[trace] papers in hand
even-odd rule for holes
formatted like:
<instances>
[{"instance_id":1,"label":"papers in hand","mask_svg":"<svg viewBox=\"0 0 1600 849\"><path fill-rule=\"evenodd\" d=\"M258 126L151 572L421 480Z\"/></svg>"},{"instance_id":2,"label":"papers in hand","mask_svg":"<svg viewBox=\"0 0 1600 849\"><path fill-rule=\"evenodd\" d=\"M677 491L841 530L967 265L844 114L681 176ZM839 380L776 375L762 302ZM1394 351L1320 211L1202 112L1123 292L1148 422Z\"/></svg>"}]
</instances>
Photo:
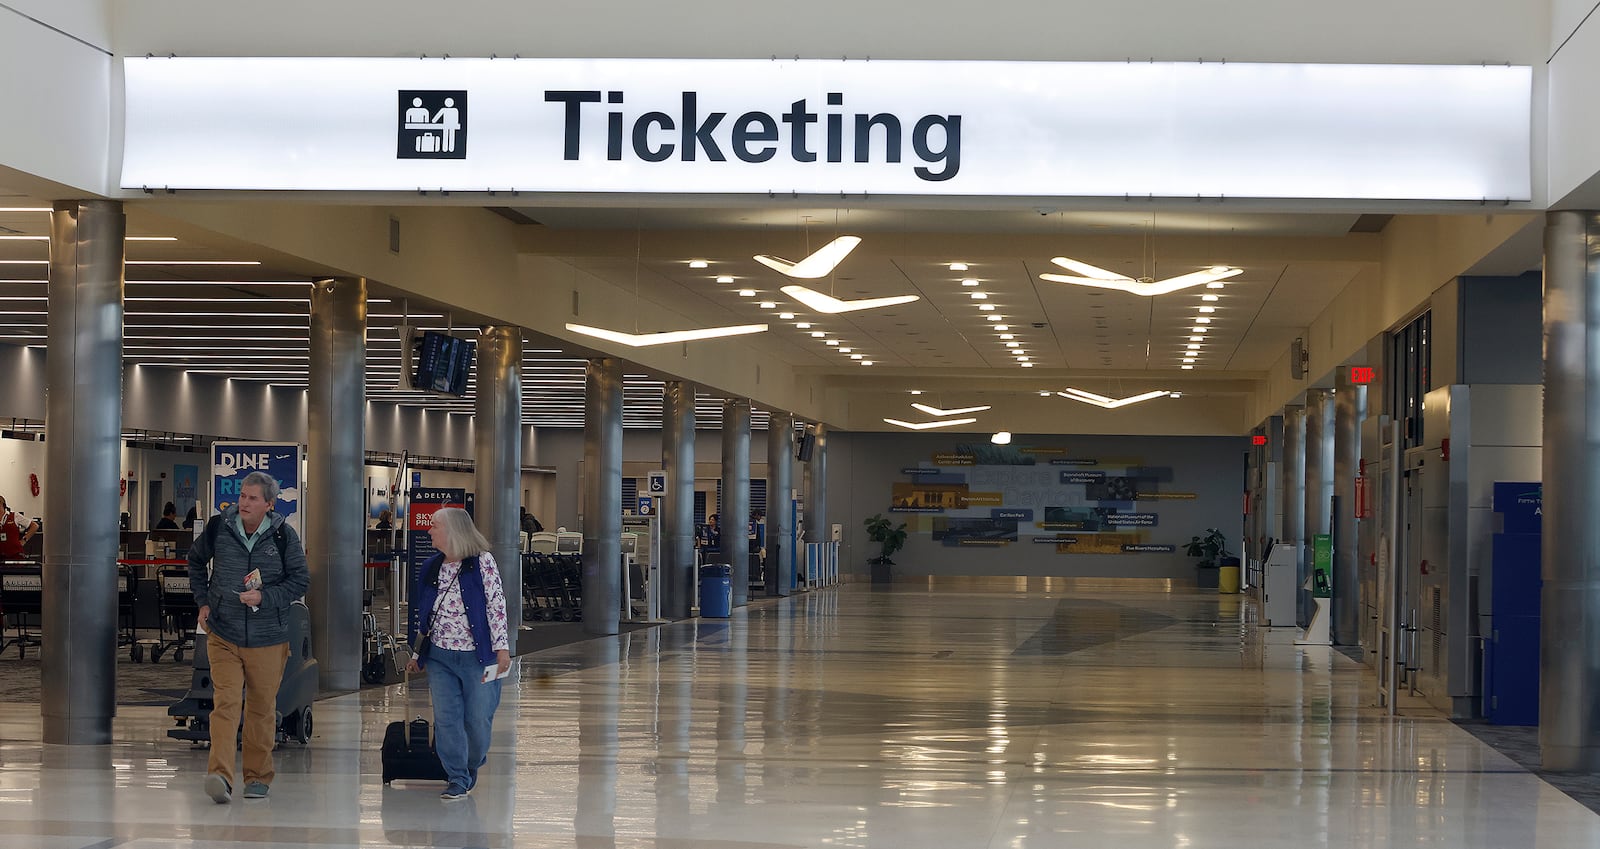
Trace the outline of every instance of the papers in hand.
<instances>
[{"instance_id":1,"label":"papers in hand","mask_svg":"<svg viewBox=\"0 0 1600 849\"><path fill-rule=\"evenodd\" d=\"M259 569L253 569L244 577L243 584L246 591L259 590L262 586L262 579ZM259 611L259 606L252 605L250 608L252 612Z\"/></svg>"},{"instance_id":2,"label":"papers in hand","mask_svg":"<svg viewBox=\"0 0 1600 849\"><path fill-rule=\"evenodd\" d=\"M486 683L508 677L510 673L510 666L503 672L499 671L498 664L489 664L484 667L484 674L481 683Z\"/></svg>"}]
</instances>

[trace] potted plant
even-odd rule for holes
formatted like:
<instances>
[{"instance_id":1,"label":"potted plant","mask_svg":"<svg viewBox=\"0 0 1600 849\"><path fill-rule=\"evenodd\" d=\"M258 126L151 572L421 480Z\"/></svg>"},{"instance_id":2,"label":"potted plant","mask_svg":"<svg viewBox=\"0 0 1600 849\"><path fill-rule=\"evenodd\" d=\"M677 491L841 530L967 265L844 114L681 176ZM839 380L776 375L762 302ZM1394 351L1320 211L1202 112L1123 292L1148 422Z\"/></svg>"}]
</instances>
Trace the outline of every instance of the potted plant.
<instances>
[{"instance_id":1,"label":"potted plant","mask_svg":"<svg viewBox=\"0 0 1600 849\"><path fill-rule=\"evenodd\" d=\"M877 582L886 582L891 580L892 574L889 567L893 565L892 555L903 548L907 538L906 526L904 522L897 526L879 514L864 520L864 526L871 540L880 545L880 555L869 559L868 563L872 568L872 581Z\"/></svg>"},{"instance_id":2,"label":"potted plant","mask_svg":"<svg viewBox=\"0 0 1600 849\"><path fill-rule=\"evenodd\" d=\"M1193 536L1185 546L1185 552L1188 556L1201 558L1197 561L1197 588L1216 588L1218 584L1218 568L1220 558L1226 553L1225 538L1218 529L1212 528L1206 530L1203 536Z\"/></svg>"}]
</instances>

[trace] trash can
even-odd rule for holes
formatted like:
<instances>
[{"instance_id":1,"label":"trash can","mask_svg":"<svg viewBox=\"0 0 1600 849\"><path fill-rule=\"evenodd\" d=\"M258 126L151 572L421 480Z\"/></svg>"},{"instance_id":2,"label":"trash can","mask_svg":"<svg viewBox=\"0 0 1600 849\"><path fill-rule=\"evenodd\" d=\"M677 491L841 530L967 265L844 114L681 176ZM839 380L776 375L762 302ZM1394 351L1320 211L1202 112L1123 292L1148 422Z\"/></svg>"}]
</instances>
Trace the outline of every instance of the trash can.
<instances>
[{"instance_id":1,"label":"trash can","mask_svg":"<svg viewBox=\"0 0 1600 849\"><path fill-rule=\"evenodd\" d=\"M1228 556L1220 559L1218 571L1218 591L1222 594L1237 594L1240 590L1240 558Z\"/></svg>"},{"instance_id":2,"label":"trash can","mask_svg":"<svg viewBox=\"0 0 1600 849\"><path fill-rule=\"evenodd\" d=\"M728 618L731 612L732 598L731 566L727 564L705 564L700 568L699 591L699 616L704 617Z\"/></svg>"}]
</instances>

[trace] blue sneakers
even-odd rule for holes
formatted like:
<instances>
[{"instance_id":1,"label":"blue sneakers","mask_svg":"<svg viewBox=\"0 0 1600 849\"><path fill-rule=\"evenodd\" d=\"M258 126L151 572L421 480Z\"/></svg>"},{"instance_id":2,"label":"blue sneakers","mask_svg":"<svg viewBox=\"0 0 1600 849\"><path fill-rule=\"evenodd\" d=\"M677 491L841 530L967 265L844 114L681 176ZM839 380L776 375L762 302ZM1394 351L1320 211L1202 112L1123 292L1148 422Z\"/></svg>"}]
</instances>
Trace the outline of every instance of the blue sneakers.
<instances>
[{"instance_id":1,"label":"blue sneakers","mask_svg":"<svg viewBox=\"0 0 1600 849\"><path fill-rule=\"evenodd\" d=\"M445 790L440 795L441 799L447 801L453 801L462 799L468 797L469 789L458 784L454 783L450 783Z\"/></svg>"}]
</instances>

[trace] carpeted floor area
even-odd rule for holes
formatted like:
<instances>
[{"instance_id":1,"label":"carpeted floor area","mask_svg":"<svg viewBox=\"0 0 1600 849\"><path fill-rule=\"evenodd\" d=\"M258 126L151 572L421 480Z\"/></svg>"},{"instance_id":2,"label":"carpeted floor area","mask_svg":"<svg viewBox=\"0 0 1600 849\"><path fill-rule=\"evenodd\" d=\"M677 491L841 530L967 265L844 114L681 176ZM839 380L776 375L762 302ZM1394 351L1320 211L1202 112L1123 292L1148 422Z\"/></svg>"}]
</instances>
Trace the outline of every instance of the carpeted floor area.
<instances>
[{"instance_id":1,"label":"carpeted floor area","mask_svg":"<svg viewBox=\"0 0 1600 849\"><path fill-rule=\"evenodd\" d=\"M1538 726L1500 726L1478 721L1458 721L1456 724L1499 752L1596 813L1600 813L1600 775L1549 772L1542 769Z\"/></svg>"},{"instance_id":2,"label":"carpeted floor area","mask_svg":"<svg viewBox=\"0 0 1600 849\"><path fill-rule=\"evenodd\" d=\"M192 655L186 654L182 663L175 663L171 652L164 654L160 662L133 662L126 647L118 650L116 704L124 706L167 706L183 697L192 683ZM0 703L39 703L41 699L41 664L39 647L29 647L21 660L14 646L6 649L0 660ZM521 655L596 638L584 631L583 622L527 623L519 630L516 654ZM623 623L620 627L622 634L651 625Z\"/></svg>"}]
</instances>

